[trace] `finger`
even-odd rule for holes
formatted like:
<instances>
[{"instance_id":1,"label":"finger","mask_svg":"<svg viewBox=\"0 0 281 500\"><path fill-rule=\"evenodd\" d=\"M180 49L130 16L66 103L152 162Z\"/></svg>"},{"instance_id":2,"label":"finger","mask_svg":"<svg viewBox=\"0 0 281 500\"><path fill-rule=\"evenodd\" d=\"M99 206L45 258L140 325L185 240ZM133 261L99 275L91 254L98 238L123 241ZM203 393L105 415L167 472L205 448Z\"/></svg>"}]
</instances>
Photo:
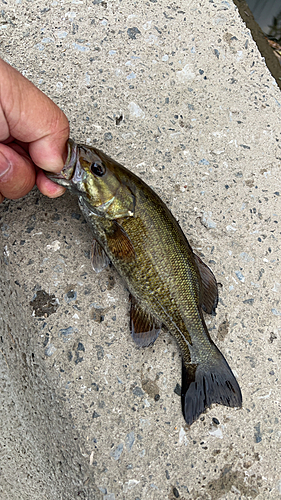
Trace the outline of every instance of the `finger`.
<instances>
[{"instance_id":1,"label":"finger","mask_svg":"<svg viewBox=\"0 0 281 500\"><path fill-rule=\"evenodd\" d=\"M65 192L65 188L56 184L47 178L44 173L41 169L37 169L37 177L36 174L36 169L25 150L17 143L13 143L9 144L10 149L11 148L25 159L30 163L30 161L34 169L36 178L36 183L43 194L49 197L54 198L61 196ZM12 197L5 195L10 198ZM32 186L33 188L34 182ZM0 149L1 151L1 144ZM6 156L7 158L7 153Z\"/></svg>"},{"instance_id":2,"label":"finger","mask_svg":"<svg viewBox=\"0 0 281 500\"><path fill-rule=\"evenodd\" d=\"M10 135L9 126L7 122L5 114L2 107L0 105L0 140L1 142L4 141L9 138Z\"/></svg>"},{"instance_id":3,"label":"finger","mask_svg":"<svg viewBox=\"0 0 281 500\"><path fill-rule=\"evenodd\" d=\"M35 183L35 168L31 160L27 157L25 152L18 146L14 149L6 145L0 144L0 190L2 197L6 197L10 199L17 199L27 194L33 187Z\"/></svg>"},{"instance_id":4,"label":"finger","mask_svg":"<svg viewBox=\"0 0 281 500\"><path fill-rule=\"evenodd\" d=\"M11 143L16 144L18 144L26 153L29 157L29 144L21 141L15 140L11 135L6 141L2 141L2 143L7 145L11 145Z\"/></svg>"},{"instance_id":5,"label":"finger","mask_svg":"<svg viewBox=\"0 0 281 500\"><path fill-rule=\"evenodd\" d=\"M14 139L10 134L5 140L1 141L3 144L8 144L14 141Z\"/></svg>"},{"instance_id":6,"label":"finger","mask_svg":"<svg viewBox=\"0 0 281 500\"><path fill-rule=\"evenodd\" d=\"M65 188L56 184L46 177L46 176L42 170L38 170L36 179L36 183L38 188L41 192L43 194L51 198L55 198L60 196L65 192Z\"/></svg>"},{"instance_id":7,"label":"finger","mask_svg":"<svg viewBox=\"0 0 281 500\"><path fill-rule=\"evenodd\" d=\"M69 137L69 127L67 121L67 126L59 132L57 128L54 132L51 132L47 135L33 142L29 146L29 154L36 165L42 169L53 172L57 172L61 171L65 163L67 156L67 141ZM55 122L53 126L55 129Z\"/></svg>"},{"instance_id":8,"label":"finger","mask_svg":"<svg viewBox=\"0 0 281 500\"><path fill-rule=\"evenodd\" d=\"M5 137L0 137L1 141L7 139L10 135L19 141L30 143L29 152L32 159L36 165L43 169L56 172L62 170L66 156L66 142L69 136L69 126L67 118L61 110L43 93L17 71L0 59L0 102L5 117L9 127L9 132L5 131ZM0 124L2 123L0 115Z\"/></svg>"}]
</instances>

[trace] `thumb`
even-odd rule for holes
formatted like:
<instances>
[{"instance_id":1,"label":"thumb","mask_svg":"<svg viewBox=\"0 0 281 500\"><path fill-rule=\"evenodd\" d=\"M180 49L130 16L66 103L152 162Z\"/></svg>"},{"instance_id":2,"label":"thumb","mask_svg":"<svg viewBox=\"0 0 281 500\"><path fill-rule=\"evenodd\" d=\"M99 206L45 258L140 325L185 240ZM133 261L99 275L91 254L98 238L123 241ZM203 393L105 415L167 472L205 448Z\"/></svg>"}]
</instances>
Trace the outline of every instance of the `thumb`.
<instances>
[{"instance_id":1,"label":"thumb","mask_svg":"<svg viewBox=\"0 0 281 500\"><path fill-rule=\"evenodd\" d=\"M29 154L35 164L42 169L53 172L59 172L63 167L67 157L67 141L69 137L69 126L65 116L62 112L59 119L63 126L60 130L57 124L54 124L54 128L55 132L52 132L45 136L29 144Z\"/></svg>"}]
</instances>

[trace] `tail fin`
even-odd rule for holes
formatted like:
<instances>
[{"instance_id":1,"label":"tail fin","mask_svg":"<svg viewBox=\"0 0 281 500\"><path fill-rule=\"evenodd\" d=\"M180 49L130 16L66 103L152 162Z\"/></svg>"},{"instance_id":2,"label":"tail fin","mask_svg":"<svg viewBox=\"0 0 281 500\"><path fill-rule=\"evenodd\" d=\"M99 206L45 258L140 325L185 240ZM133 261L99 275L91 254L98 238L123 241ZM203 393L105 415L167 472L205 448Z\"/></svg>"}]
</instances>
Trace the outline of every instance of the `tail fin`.
<instances>
[{"instance_id":1,"label":"tail fin","mask_svg":"<svg viewBox=\"0 0 281 500\"><path fill-rule=\"evenodd\" d=\"M220 352L217 348L216 356L212 356L210 364L187 364L182 366L182 411L187 424L191 425L200 415L203 412L214 403L222 404L231 407L242 407L242 397L240 388L228 364Z\"/></svg>"}]
</instances>

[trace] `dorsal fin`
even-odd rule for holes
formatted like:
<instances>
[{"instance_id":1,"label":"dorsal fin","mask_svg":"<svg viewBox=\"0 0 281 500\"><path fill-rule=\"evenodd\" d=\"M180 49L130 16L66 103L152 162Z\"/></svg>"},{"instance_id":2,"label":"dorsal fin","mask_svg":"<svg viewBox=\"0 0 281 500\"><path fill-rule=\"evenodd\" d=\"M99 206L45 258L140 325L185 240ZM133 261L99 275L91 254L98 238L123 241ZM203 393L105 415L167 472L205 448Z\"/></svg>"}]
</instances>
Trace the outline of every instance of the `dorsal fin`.
<instances>
[{"instance_id":1,"label":"dorsal fin","mask_svg":"<svg viewBox=\"0 0 281 500\"><path fill-rule=\"evenodd\" d=\"M213 273L209 267L204 263L198 255L194 254L195 259L201 278L202 285L201 296L201 306L203 310L209 314L215 315L215 310L217 306L218 300L218 291L216 279Z\"/></svg>"}]
</instances>

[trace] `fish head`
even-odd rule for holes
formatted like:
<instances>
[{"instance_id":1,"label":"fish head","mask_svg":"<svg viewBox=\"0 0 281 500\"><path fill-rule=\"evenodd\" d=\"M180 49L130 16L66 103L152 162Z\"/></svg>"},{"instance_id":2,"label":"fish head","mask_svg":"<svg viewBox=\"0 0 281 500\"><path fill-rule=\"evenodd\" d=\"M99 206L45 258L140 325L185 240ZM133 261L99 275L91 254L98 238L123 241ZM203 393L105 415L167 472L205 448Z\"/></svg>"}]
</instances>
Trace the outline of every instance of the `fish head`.
<instances>
[{"instance_id":1,"label":"fish head","mask_svg":"<svg viewBox=\"0 0 281 500\"><path fill-rule=\"evenodd\" d=\"M83 145L78 145L69 138L68 145L68 154L66 162L61 172L57 174L50 173L46 173L47 177L56 183L68 188L72 193L78 195L80 205L86 205L87 209L97 215L112 219L131 216L134 216L135 198L131 190L122 179L122 173L119 172L123 167L103 153L95 148Z\"/></svg>"}]
</instances>

